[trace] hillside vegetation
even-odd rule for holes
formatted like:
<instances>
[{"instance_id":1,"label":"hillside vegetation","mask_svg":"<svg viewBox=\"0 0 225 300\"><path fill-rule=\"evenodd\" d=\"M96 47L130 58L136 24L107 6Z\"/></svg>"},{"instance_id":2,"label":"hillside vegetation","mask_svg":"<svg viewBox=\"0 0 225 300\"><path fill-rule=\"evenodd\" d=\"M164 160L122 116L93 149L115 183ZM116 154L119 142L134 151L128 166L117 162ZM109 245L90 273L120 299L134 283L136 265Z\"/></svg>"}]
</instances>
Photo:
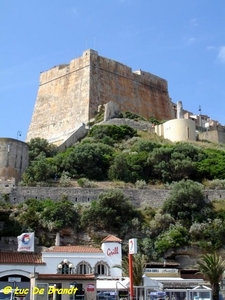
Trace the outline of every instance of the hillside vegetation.
<instances>
[{"instance_id":1,"label":"hillside vegetation","mask_svg":"<svg viewBox=\"0 0 225 300\"><path fill-rule=\"evenodd\" d=\"M182 246L196 246L203 251L212 251L222 248L225 242L225 213L224 198L208 204L203 192L204 187L225 189L225 146L201 142L187 143L182 142L173 143L146 132L140 132L128 126L104 125L99 125L93 127L82 141L58 154L55 147L42 138L32 139L29 144L29 152L30 162L23 178L22 185L52 185L69 186L75 181L81 187L94 187L100 182L110 182L116 186L129 184L137 188L147 188L151 185L159 186L170 189L170 195L161 209L156 210L146 205L138 209L133 206L121 189L112 188L100 194L96 200L84 205L74 204L64 198L59 202L55 202L50 199L42 200L30 199L21 204L11 205L2 202L0 213L6 224L0 232L1 236L17 235L24 231L33 230L39 238L40 245L50 246L54 241L48 236L70 228L70 234L76 238L81 233L88 234L96 244L102 238L102 234L115 234L125 240L132 237L138 237L140 251L151 259L159 259L167 256L170 249L175 250Z\"/></svg>"},{"instance_id":2,"label":"hillside vegetation","mask_svg":"<svg viewBox=\"0 0 225 300\"><path fill-rule=\"evenodd\" d=\"M134 184L138 181L143 181L147 184L153 184L158 183L167 184L184 179L190 179L201 183L217 179L222 180L225 178L225 146L208 143L198 142L189 143L181 142L173 143L155 135L145 132L140 132L126 125L119 126L115 125L96 125L90 130L88 135L80 142L68 148L63 152L57 153L55 147L45 140L40 138L32 139L29 144L29 155L30 163L23 177L23 183L26 185L37 185L49 183L51 180L60 179L70 178L76 180L83 178L94 181L120 181Z\"/></svg>"}]
</instances>

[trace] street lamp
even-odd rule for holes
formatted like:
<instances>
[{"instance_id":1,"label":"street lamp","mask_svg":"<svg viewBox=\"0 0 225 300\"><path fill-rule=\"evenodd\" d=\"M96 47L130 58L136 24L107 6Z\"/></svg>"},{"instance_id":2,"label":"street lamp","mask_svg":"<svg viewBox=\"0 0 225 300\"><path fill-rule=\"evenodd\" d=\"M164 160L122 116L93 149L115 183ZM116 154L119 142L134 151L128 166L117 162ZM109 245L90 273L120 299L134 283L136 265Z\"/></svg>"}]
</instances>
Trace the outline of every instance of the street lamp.
<instances>
[{"instance_id":1,"label":"street lamp","mask_svg":"<svg viewBox=\"0 0 225 300\"><path fill-rule=\"evenodd\" d=\"M69 265L69 273L72 274L73 272L74 265L71 263Z\"/></svg>"},{"instance_id":2,"label":"street lamp","mask_svg":"<svg viewBox=\"0 0 225 300\"><path fill-rule=\"evenodd\" d=\"M58 273L60 273L61 275L62 271L62 264L58 264L57 268L58 266Z\"/></svg>"},{"instance_id":3,"label":"street lamp","mask_svg":"<svg viewBox=\"0 0 225 300\"><path fill-rule=\"evenodd\" d=\"M18 141L18 137L22 135L22 133L23 132L19 131L17 133L17 139Z\"/></svg>"}]
</instances>

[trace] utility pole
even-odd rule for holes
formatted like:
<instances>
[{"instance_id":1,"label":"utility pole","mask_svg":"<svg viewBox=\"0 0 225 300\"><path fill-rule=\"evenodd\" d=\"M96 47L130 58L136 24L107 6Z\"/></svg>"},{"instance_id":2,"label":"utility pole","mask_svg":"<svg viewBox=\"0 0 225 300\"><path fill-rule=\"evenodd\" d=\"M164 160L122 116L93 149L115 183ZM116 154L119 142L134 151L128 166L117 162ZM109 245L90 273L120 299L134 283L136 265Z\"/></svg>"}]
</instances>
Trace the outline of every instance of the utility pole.
<instances>
[{"instance_id":1,"label":"utility pole","mask_svg":"<svg viewBox=\"0 0 225 300\"><path fill-rule=\"evenodd\" d=\"M134 295L133 280L133 260L132 255L137 253L137 239L135 238L129 240L129 256L128 254L129 262L129 271L130 287L130 299L132 300L134 299Z\"/></svg>"}]
</instances>

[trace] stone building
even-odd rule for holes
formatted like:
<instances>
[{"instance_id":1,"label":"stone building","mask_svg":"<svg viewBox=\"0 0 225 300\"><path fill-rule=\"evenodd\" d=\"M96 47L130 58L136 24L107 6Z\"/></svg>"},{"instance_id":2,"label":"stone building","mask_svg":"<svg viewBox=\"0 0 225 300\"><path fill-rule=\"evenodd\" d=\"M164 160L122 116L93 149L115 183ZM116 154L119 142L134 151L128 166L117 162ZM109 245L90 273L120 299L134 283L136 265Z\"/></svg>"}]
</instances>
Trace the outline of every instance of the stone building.
<instances>
[{"instance_id":1,"label":"stone building","mask_svg":"<svg viewBox=\"0 0 225 300\"><path fill-rule=\"evenodd\" d=\"M6 194L11 191L11 188L17 184L21 179L21 177L28 165L28 145L22 141L11 138L0 138L0 191Z\"/></svg>"},{"instance_id":2,"label":"stone building","mask_svg":"<svg viewBox=\"0 0 225 300\"><path fill-rule=\"evenodd\" d=\"M185 141L185 142L206 140L215 143L225 143L225 126L222 126L217 120L212 120L209 116L200 114L197 115L193 113L183 109L182 101L178 101L176 106L174 102L174 109L176 118L169 120L162 124L155 126L155 132L156 134L172 141L172 142Z\"/></svg>"},{"instance_id":3,"label":"stone building","mask_svg":"<svg viewBox=\"0 0 225 300\"><path fill-rule=\"evenodd\" d=\"M50 142L59 145L63 144L81 125L86 124L96 115L99 106L114 102L118 107L119 112L129 111L140 115L146 118L153 117L160 120L168 120L174 118L174 109L168 93L168 86L166 80L152 74L140 70L135 72L129 67L113 60L99 56L97 51L91 50L86 50L81 57L73 59L69 64L59 65L45 72L41 73L39 88L32 118L27 135L27 142L32 138L39 137L45 138Z\"/></svg>"},{"instance_id":4,"label":"stone building","mask_svg":"<svg viewBox=\"0 0 225 300\"><path fill-rule=\"evenodd\" d=\"M176 114L177 118L169 120L162 124L155 126L155 132L156 134L172 141L173 142L184 141L188 142L189 141L196 141L196 123L190 118L184 118L184 112L181 100L177 102Z\"/></svg>"}]
</instances>

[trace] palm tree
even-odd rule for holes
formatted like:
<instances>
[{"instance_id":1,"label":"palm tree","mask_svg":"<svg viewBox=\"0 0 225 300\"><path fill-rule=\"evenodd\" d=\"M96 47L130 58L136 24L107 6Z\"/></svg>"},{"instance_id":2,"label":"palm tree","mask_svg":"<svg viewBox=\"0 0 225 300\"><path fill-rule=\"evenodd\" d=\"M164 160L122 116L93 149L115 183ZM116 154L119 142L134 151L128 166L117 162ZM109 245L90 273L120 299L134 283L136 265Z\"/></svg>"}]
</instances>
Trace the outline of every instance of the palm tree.
<instances>
[{"instance_id":1,"label":"palm tree","mask_svg":"<svg viewBox=\"0 0 225 300\"><path fill-rule=\"evenodd\" d=\"M220 256L216 253L212 253L214 254L209 254L203 255L199 261L197 262L199 271L208 279L211 285L212 291L212 299L215 300L219 300L219 292L220 288L219 284L223 273L225 270L225 260L223 260L221 256Z\"/></svg>"},{"instance_id":2,"label":"palm tree","mask_svg":"<svg viewBox=\"0 0 225 300\"><path fill-rule=\"evenodd\" d=\"M142 254L139 253L137 254L132 255L133 259L132 263L133 271L133 282L134 286L138 286L142 284L142 277L144 272L144 268L146 263L146 256ZM122 261L122 266L120 265L114 265L113 267L119 268L122 269L123 276L128 277L129 277L129 262L128 257L124 257Z\"/></svg>"}]
</instances>

